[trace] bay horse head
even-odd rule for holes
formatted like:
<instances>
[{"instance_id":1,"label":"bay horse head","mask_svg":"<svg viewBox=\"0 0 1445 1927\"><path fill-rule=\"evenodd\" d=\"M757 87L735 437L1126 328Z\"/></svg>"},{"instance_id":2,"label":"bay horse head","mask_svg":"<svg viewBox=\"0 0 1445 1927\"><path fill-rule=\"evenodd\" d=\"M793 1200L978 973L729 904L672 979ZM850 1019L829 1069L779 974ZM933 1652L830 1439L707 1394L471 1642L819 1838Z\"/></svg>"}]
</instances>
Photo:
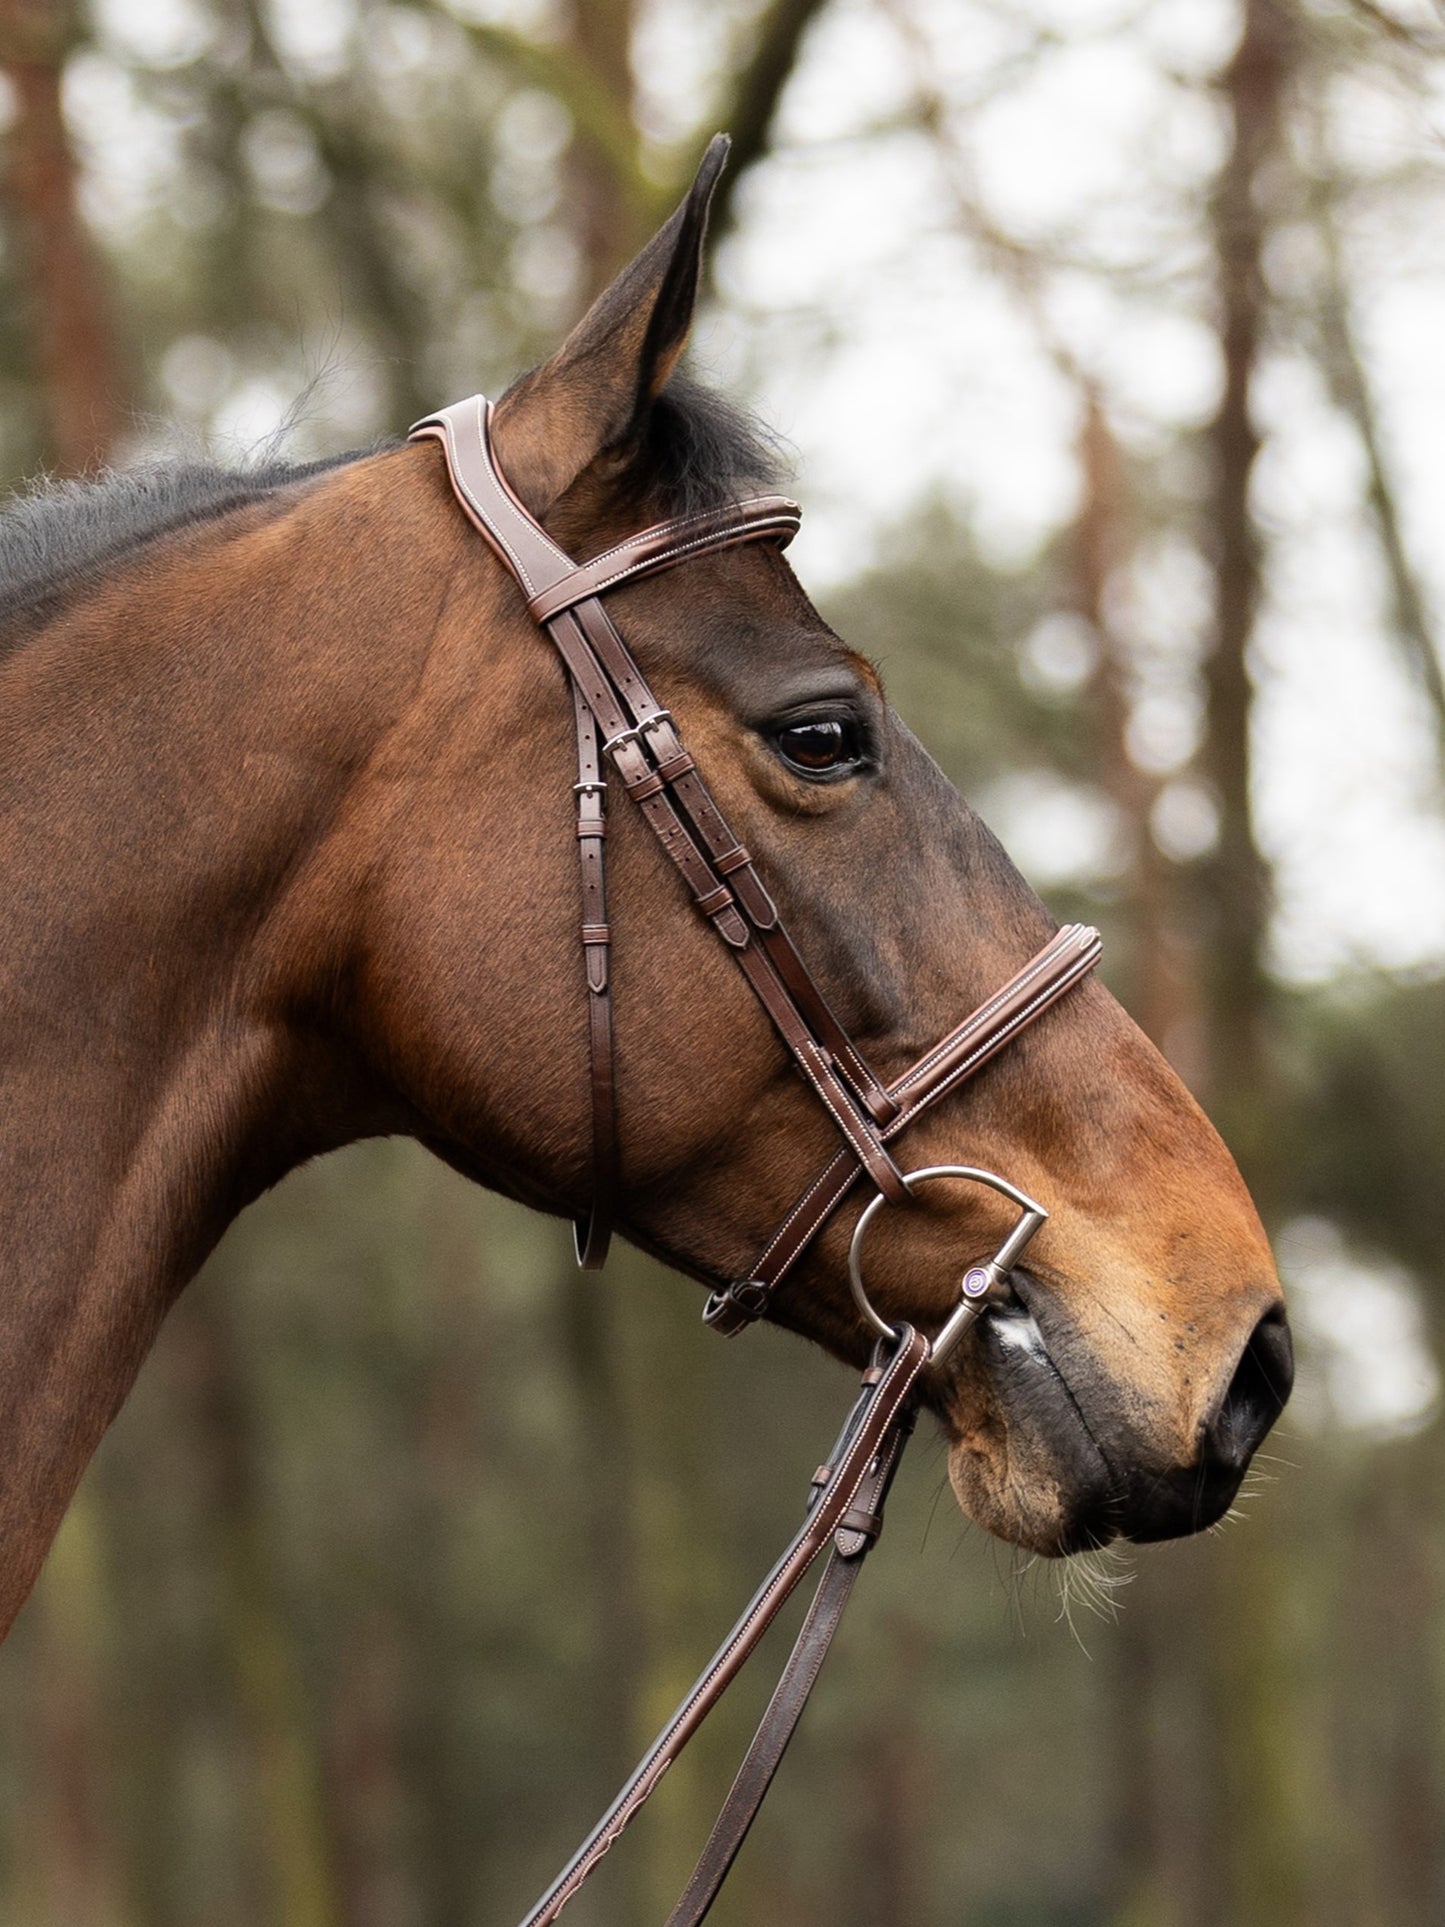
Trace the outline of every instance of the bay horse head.
<instances>
[{"instance_id":1,"label":"bay horse head","mask_svg":"<svg viewBox=\"0 0 1445 1927\"><path fill-rule=\"evenodd\" d=\"M581 704L537 624L538 600L458 512L443 449L425 440L319 469L185 483L97 484L88 496L12 512L0 536L0 862L0 1061L12 1102L0 1202L7 1280L0 1310L0 1526L9 1554L0 1625L14 1615L88 1455L126 1390L167 1304L243 1204L303 1159L368 1134L410 1133L469 1176L546 1212L585 1218L596 1172L594 1001L579 950L578 840L601 833L573 815ZM819 619L773 540L715 541L661 575L640 568L608 591L607 613L797 947L841 1036L804 1078L706 914L696 916L642 805L681 779L666 736L634 778L606 815L618 1220L629 1239L733 1300L847 1131L821 1088L840 1091L886 1150L865 1175L955 1166L1001 1174L1049 1214L982 1319L928 1380L961 1507L995 1534L1045 1553L1195 1531L1219 1517L1290 1388L1289 1338L1267 1241L1232 1159L1178 1078L1100 984L1082 980L981 1071L887 1138L888 1104L909 1067L1049 944L1056 926L992 837L889 707L878 672ZM648 523L718 528L769 475L768 447L738 415L676 374L692 315L709 196L723 154L714 148L687 200L547 361L512 387L483 427L515 509L568 557L605 558ZM867 1288L879 1317L936 1332L953 1315L962 1271L988 1269L1017 1213L988 1183L921 1189L868 1231ZM874 1337L848 1286L847 1246L871 1185L856 1183L771 1286L766 1313L849 1361L865 1359ZM868 1068L847 1080L837 1063L851 1047Z\"/></svg>"}]
</instances>

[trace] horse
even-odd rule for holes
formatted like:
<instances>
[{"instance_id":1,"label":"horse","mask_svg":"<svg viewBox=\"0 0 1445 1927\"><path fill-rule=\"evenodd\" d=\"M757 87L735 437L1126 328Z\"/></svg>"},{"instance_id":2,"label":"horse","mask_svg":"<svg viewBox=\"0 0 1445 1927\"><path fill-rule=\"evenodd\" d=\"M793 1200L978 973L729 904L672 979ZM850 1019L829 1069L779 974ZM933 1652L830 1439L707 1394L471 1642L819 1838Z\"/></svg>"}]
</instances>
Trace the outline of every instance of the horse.
<instances>
[{"instance_id":1,"label":"horse","mask_svg":"<svg viewBox=\"0 0 1445 1927\"><path fill-rule=\"evenodd\" d=\"M49 488L0 517L0 1276L0 1632L24 1602L74 1488L175 1299L237 1213L299 1163L366 1136L407 1133L475 1181L550 1214L585 1217L595 1169L588 996L578 949L572 693L516 579L457 511L442 449L423 438L320 464L160 468ZM963 1511L998 1536L1046 1555L1194 1532L1220 1517L1291 1387L1289 1331L1266 1235L1230 1154L1171 1068L1093 977L896 1141L908 1164L1002 1170L1049 1215L988 1316L921 1379ZM839 1019L884 1086L1049 941L1056 925L997 843L889 706L878 671L821 621L774 542L748 540L621 584L608 604ZM608 822L618 1225L629 1240L716 1291L747 1275L759 1246L838 1144L838 1131L633 809ZM688 197L550 357L510 387L491 415L491 443L519 507L569 556L602 557L647 521L709 514L776 480L774 446L745 414L682 372L718 158L711 153ZM1011 1208L993 1189L932 1187L869 1234L869 1293L881 1320L936 1332L957 1305L959 1269L996 1249ZM867 1185L838 1210L768 1299L768 1317L856 1365L875 1339L848 1286L846 1254Z\"/></svg>"}]
</instances>

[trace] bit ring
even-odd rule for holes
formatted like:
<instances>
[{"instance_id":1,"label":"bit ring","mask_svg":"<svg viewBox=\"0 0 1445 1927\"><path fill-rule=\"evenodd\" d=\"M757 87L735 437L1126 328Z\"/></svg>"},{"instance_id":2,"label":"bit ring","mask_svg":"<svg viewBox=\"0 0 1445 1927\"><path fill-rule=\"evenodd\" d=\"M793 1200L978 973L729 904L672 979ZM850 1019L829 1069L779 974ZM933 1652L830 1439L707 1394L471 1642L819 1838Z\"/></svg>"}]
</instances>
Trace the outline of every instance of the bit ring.
<instances>
[{"instance_id":1,"label":"bit ring","mask_svg":"<svg viewBox=\"0 0 1445 1927\"><path fill-rule=\"evenodd\" d=\"M971 1266L961 1279L961 1300L930 1344L930 1359L935 1365L943 1360L983 1309L983 1301L994 1284L1004 1280L1028 1243L1049 1215L1046 1209L1004 1178L979 1167L938 1165L901 1174L906 1191L931 1180L952 1176L988 1186L1018 1205L1021 1215L992 1258L980 1265ZM868 1298L861 1271L861 1247L868 1227L888 1201L880 1192L865 1208L854 1227L848 1255L848 1273L852 1295L861 1314L878 1336L894 1342L899 1333L881 1317Z\"/></svg>"}]
</instances>

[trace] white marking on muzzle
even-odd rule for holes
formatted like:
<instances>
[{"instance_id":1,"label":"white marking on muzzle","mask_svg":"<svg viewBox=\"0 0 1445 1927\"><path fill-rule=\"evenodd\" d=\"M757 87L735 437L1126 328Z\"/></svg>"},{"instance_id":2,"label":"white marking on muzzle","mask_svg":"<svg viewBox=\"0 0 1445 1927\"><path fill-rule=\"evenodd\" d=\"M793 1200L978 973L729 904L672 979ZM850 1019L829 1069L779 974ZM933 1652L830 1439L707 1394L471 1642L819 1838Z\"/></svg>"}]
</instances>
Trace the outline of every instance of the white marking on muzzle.
<instances>
[{"instance_id":1,"label":"white marking on muzzle","mask_svg":"<svg viewBox=\"0 0 1445 1927\"><path fill-rule=\"evenodd\" d=\"M1032 1314L1020 1310L994 1311L987 1320L991 1331L1001 1345L1025 1352L1038 1362L1047 1362L1047 1354L1040 1331Z\"/></svg>"}]
</instances>

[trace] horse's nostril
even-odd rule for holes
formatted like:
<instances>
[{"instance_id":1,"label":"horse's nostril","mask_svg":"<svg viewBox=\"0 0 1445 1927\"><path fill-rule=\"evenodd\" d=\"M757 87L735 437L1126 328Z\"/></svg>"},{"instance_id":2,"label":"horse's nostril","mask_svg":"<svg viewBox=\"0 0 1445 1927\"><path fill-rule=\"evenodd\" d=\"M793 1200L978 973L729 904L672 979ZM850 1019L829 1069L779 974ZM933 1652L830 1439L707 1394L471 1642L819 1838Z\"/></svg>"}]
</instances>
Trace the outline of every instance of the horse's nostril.
<instances>
[{"instance_id":1,"label":"horse's nostril","mask_svg":"<svg viewBox=\"0 0 1445 1927\"><path fill-rule=\"evenodd\" d=\"M1276 1306L1262 1316L1245 1348L1233 1378L1214 1417L1207 1426L1204 1438L1205 1456L1216 1464L1241 1473L1290 1396L1294 1373L1292 1341L1284 1309Z\"/></svg>"},{"instance_id":2,"label":"horse's nostril","mask_svg":"<svg viewBox=\"0 0 1445 1927\"><path fill-rule=\"evenodd\" d=\"M1275 1306L1260 1319L1245 1347L1228 1388L1202 1433L1198 1458L1162 1474L1134 1480L1120 1525L1131 1541L1142 1542L1192 1534L1214 1523L1227 1510L1249 1461L1289 1397L1293 1380L1292 1343L1283 1307Z\"/></svg>"}]
</instances>

